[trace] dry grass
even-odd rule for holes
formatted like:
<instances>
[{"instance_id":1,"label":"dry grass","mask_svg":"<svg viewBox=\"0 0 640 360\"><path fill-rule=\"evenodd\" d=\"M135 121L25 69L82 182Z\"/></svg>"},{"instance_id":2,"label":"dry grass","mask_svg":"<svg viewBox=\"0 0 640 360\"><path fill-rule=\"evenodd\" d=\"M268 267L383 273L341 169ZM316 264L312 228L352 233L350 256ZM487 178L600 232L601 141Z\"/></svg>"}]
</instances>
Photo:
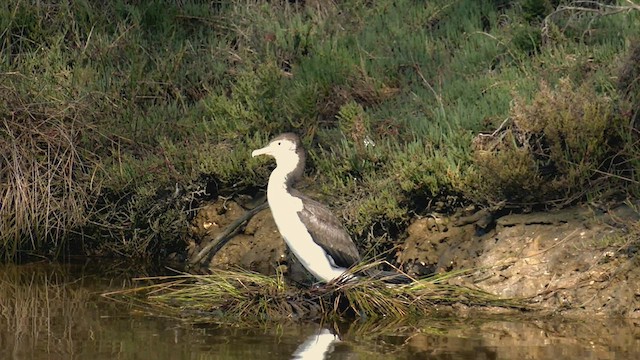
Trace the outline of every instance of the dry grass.
<instances>
[{"instance_id":1,"label":"dry grass","mask_svg":"<svg viewBox=\"0 0 640 360\"><path fill-rule=\"evenodd\" d=\"M390 285L379 279L359 278L354 281L340 281L322 286L302 289L289 285L282 276L267 276L242 270L221 270L209 275L182 274L174 276L143 278L136 280L152 282L151 284L103 295L114 298L125 297L143 302L151 309L163 311L196 322L216 321L251 322L259 321L337 319L344 318L381 318L404 319L426 316L433 313L434 306L460 303L472 306L493 306L520 309L528 308L524 300L514 299L503 299L496 296L470 287L451 284L448 280L453 277L462 276L460 272L437 275L402 285ZM381 265L377 263L356 270Z\"/></svg>"},{"instance_id":2,"label":"dry grass","mask_svg":"<svg viewBox=\"0 0 640 360\"><path fill-rule=\"evenodd\" d=\"M99 184L93 181L95 166L89 162L84 149L79 149L78 140L82 135L83 125L71 119L61 119L32 111L21 116L5 117L0 125L0 201L0 258L15 258L20 251L48 248L50 253L56 254L61 248L61 244L67 233L83 224L88 215L87 211L90 207L92 195L99 191Z\"/></svg>"}]
</instances>

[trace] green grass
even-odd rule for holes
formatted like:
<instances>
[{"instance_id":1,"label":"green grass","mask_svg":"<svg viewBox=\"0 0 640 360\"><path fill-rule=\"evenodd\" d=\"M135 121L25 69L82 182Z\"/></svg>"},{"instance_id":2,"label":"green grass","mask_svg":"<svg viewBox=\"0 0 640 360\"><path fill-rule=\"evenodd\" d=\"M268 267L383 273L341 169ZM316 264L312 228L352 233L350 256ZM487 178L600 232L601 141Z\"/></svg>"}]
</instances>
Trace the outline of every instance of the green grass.
<instances>
[{"instance_id":1,"label":"green grass","mask_svg":"<svg viewBox=\"0 0 640 360\"><path fill-rule=\"evenodd\" d=\"M452 277L463 276L463 272L439 274L407 284L390 286L380 279L364 278L344 283L338 282L308 289L303 289L292 286L281 276L270 276L239 270L218 270L209 275L195 275L191 274L137 279L151 284L112 292L102 295L111 298L125 298L151 309L160 311L195 322L224 322L252 324L261 321L302 320L338 320L347 318L408 320L433 315L435 305L462 304L479 307L501 307L522 310L532 308L525 299L505 299L473 288L451 284L447 281ZM362 266L353 271L370 269L382 264L378 262Z\"/></svg>"},{"instance_id":2,"label":"green grass","mask_svg":"<svg viewBox=\"0 0 640 360\"><path fill-rule=\"evenodd\" d=\"M370 236L394 235L406 226L412 214L433 210L417 204L444 203L449 210L464 203L558 204L557 194L563 194L569 204L589 198L590 185L600 177L618 179L610 185L623 192L638 193L638 133L627 126L638 111L633 55L626 55L636 38L640 12L632 10L602 17L592 11L579 16L566 10L546 17L555 6L569 3L553 1L539 8L530 1L342 1L318 0L296 5L286 1L194 2L41 2L12 0L0 6L0 102L2 162L0 166L0 232L2 257L13 260L20 254L101 253L133 257L158 256L182 249L186 221L200 202L216 195L252 194L267 181L268 162L249 158L251 150L262 146L270 136L286 131L300 132L310 152L307 189L343 211L349 228L365 248L371 246ZM514 98L526 104L537 97L544 82L553 93L562 78L586 92L588 97L607 99L611 111L604 116L615 124L606 134L622 144L602 150L566 189L534 192L525 200L500 189L519 188L539 171L538 158L522 160L532 165L517 182L507 175L493 180L485 162L479 160L474 140L480 131L493 132L508 118L517 117ZM575 154L572 147L564 152L575 162ZM616 83L623 68L625 84ZM217 189L217 194L203 195L205 189ZM33 154L13 161L15 154ZM502 130L512 131L512 121ZM492 172L510 171L505 166Z\"/></svg>"}]
</instances>

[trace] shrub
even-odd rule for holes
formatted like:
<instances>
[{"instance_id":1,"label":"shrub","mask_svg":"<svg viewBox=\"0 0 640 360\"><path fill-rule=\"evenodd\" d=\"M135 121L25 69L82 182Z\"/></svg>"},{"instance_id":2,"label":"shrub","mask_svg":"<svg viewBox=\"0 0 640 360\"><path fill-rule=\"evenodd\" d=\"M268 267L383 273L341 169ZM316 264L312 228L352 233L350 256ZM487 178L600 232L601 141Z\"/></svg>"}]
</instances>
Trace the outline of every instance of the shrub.
<instances>
[{"instance_id":1,"label":"shrub","mask_svg":"<svg viewBox=\"0 0 640 360\"><path fill-rule=\"evenodd\" d=\"M588 83L576 88L568 79L562 79L555 89L543 82L532 103L528 104L521 98L516 99L511 111L511 124L490 135L479 136L475 141L473 174L470 179L477 198L485 198L497 203L504 199L511 203L526 204L548 204L565 205L613 184L603 181L624 170L617 168L615 159L626 147L620 136L621 118L613 113L613 99L597 94Z\"/></svg>"},{"instance_id":2,"label":"shrub","mask_svg":"<svg viewBox=\"0 0 640 360\"><path fill-rule=\"evenodd\" d=\"M636 40L635 44L631 46L629 53L621 69L618 79L617 87L621 94L623 99L627 100L631 109L630 117L632 123L636 129L640 130L640 40Z\"/></svg>"}]
</instances>

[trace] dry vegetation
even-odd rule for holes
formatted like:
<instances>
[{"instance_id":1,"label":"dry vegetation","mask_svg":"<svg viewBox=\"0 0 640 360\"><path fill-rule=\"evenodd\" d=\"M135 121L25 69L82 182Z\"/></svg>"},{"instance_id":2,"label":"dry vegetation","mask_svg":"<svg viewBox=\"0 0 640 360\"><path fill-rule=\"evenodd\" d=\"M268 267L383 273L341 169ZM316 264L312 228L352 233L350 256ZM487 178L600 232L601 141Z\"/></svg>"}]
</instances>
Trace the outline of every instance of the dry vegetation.
<instances>
[{"instance_id":1,"label":"dry vegetation","mask_svg":"<svg viewBox=\"0 0 640 360\"><path fill-rule=\"evenodd\" d=\"M218 196L254 195L266 184L267 162L250 158L250 152L275 134L286 131L300 132L310 152L307 188L340 209L360 247L375 254L390 249L413 215L449 211L473 201L481 206L502 202L514 207L570 205L614 193L619 198L638 195L638 89L637 2L626 0L618 5L579 1L433 1L424 3L407 0L290 2L286 1L196 2L11 1L0 6L0 236L0 257L14 260L26 255L49 256L80 254L159 258L184 250L183 233L199 205ZM492 134L476 144L477 133Z\"/></svg>"},{"instance_id":2,"label":"dry vegetation","mask_svg":"<svg viewBox=\"0 0 640 360\"><path fill-rule=\"evenodd\" d=\"M84 119L87 110L82 108L83 104L52 100L46 103L27 103L15 89L9 86L21 82L10 79L4 85L3 104L0 114L3 120L0 141L0 204L0 228L2 232L0 251L0 257L11 258L21 249L30 248L53 254L63 248L58 245L74 231L85 225L100 189L100 184L95 174L99 169L96 156L80 143L92 132Z\"/></svg>"},{"instance_id":3,"label":"dry vegetation","mask_svg":"<svg viewBox=\"0 0 640 360\"><path fill-rule=\"evenodd\" d=\"M402 319L421 318L433 313L438 305L462 304L481 307L492 306L516 309L529 309L526 299L504 299L470 287L452 285L447 281L453 277L464 276L463 272L437 275L408 284L390 286L381 280L363 278L345 283L337 282L322 286L302 289L287 283L282 276L269 276L238 270L216 271L210 275L194 275L190 274L138 279L142 281L151 281L152 284L106 294L105 296L140 301L149 308L158 310L196 322L243 322L291 320L334 320L349 318L379 319L383 318ZM362 266L353 271L365 270L382 264L378 262Z\"/></svg>"},{"instance_id":4,"label":"dry vegetation","mask_svg":"<svg viewBox=\"0 0 640 360\"><path fill-rule=\"evenodd\" d=\"M477 189L479 199L488 199L495 203L508 199L514 204L529 206L540 204L566 206L584 197L606 191L614 192L629 185L637 184L637 151L633 145L640 134L636 133L623 133L624 129L629 130L627 120L614 112L614 102L605 96L594 98L588 86L575 87L568 79L563 79L554 90L543 82L538 93L530 104L521 99L517 98L511 112L510 123L490 134L482 134L477 137L474 162L478 170L478 178L471 182Z\"/></svg>"}]
</instances>

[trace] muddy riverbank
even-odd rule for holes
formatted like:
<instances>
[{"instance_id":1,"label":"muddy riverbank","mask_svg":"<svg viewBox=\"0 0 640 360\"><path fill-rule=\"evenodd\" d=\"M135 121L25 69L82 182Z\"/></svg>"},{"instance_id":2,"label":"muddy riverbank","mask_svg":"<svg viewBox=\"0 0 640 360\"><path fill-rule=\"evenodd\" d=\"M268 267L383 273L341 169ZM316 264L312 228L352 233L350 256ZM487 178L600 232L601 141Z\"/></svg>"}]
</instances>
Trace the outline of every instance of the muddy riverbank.
<instances>
[{"instance_id":1,"label":"muddy riverbank","mask_svg":"<svg viewBox=\"0 0 640 360\"><path fill-rule=\"evenodd\" d=\"M469 270L465 275L451 279L452 283L470 286L507 298L526 298L538 310L546 314L583 315L639 318L640 313L640 269L637 256L638 242L633 234L637 234L640 219L636 206L623 204L607 209L582 206L558 211L518 214L484 211L449 217L434 215L415 219L402 240L403 244L394 255L397 265L409 274L419 277L427 274L461 270ZM303 283L308 276L289 254L267 209L258 213L208 261L208 268L227 268L240 267L267 274L280 271ZM191 223L190 250L192 254L218 235L232 222L243 216L246 210L233 201L219 201L203 207Z\"/></svg>"}]
</instances>

